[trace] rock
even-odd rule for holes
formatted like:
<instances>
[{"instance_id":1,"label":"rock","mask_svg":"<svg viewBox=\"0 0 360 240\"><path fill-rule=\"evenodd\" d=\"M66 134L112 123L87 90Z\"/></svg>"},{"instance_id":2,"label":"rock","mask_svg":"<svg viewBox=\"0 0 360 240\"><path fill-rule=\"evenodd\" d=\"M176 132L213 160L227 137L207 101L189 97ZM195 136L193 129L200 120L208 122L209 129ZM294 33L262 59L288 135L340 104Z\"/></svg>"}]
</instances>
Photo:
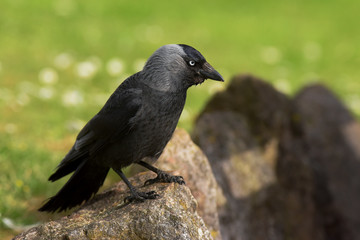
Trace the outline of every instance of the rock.
<instances>
[{"instance_id":1,"label":"rock","mask_svg":"<svg viewBox=\"0 0 360 240\"><path fill-rule=\"evenodd\" d=\"M259 201L263 201L260 195L250 200L252 195L271 185L274 181L274 173L272 170L271 163L265 160L258 145L256 145L256 140L251 135L245 120L242 116L233 112L214 112L204 114L198 119L196 131L202 132L197 135L199 144L208 156L217 181L220 186L225 197L226 201L219 202L219 215L221 227L222 239L249 239L249 215L254 204Z\"/></svg>"},{"instance_id":2,"label":"rock","mask_svg":"<svg viewBox=\"0 0 360 240\"><path fill-rule=\"evenodd\" d=\"M250 75L241 75L233 78L225 91L217 93L208 103L205 107L202 114L214 112L234 112L239 114L246 119L247 127L251 131L251 135L256 139L259 144L264 145L273 139L275 134L276 135L281 132L288 122L288 115L292 110L292 106L288 98L283 94L277 91L269 84L260 79L257 78Z\"/></svg>"},{"instance_id":3,"label":"rock","mask_svg":"<svg viewBox=\"0 0 360 240\"><path fill-rule=\"evenodd\" d=\"M358 220L360 215L358 209L360 205L354 206L359 199L359 164L359 128L347 110L328 92L315 87L310 95L306 89L294 99L290 99L263 81L254 77L245 75L233 78L226 91L216 94L209 102L197 120L193 135L194 140L208 157L216 179L225 197L225 201L218 203L220 226L223 239L292 239L296 240L319 239L360 239L358 235L353 235L354 228L359 229ZM341 173L337 175L336 164ZM350 166L353 170L346 170Z\"/></svg>"},{"instance_id":4,"label":"rock","mask_svg":"<svg viewBox=\"0 0 360 240\"><path fill-rule=\"evenodd\" d=\"M213 239L210 234L203 221L196 212L197 204L188 187L172 183L170 184L161 183L139 188L143 191L156 191L161 197L155 200L150 200L140 203L124 204L123 200L129 194L126 186L122 181L110 189L96 196L82 207L70 215L55 221L51 221L31 229L15 237L14 239L125 239L182 239L186 240L197 239ZM136 186L142 186L145 180L156 176L150 172L143 174L139 174L129 180Z\"/></svg>"},{"instance_id":5,"label":"rock","mask_svg":"<svg viewBox=\"0 0 360 240\"><path fill-rule=\"evenodd\" d=\"M30 235L35 234L36 238L49 235L55 239L62 236L67 236L71 239L84 238L96 239L101 238L137 239L210 239L221 240L216 204L217 190L217 185L209 163L205 155L191 140L185 130L177 129L160 158L154 165L175 175L182 175L187 183L186 187L172 184L158 184L148 187L144 187L143 191L155 190L161 192L162 198L153 201L149 201L139 204L116 207L128 193L127 187L122 183L117 184L114 188L96 196L78 211L67 217L47 223L20 235L19 239L26 235L28 240ZM146 179L152 178L156 175L147 170L146 174L137 175L130 181L141 187ZM133 174L139 171L139 167L132 170Z\"/></svg>"},{"instance_id":6,"label":"rock","mask_svg":"<svg viewBox=\"0 0 360 240\"><path fill-rule=\"evenodd\" d=\"M167 145L158 161L153 165L165 171L169 171L173 174L183 176L186 182L186 184L190 189L192 194L197 201L198 205L197 211L199 215L204 221L212 236L216 240L221 240L220 229L216 204L217 192L217 184L207 158L197 145L193 143L188 133L184 130L177 128L172 138ZM137 172L141 170L146 170L134 164L135 169L131 169L133 173ZM221 196L221 193L217 194Z\"/></svg>"},{"instance_id":7,"label":"rock","mask_svg":"<svg viewBox=\"0 0 360 240\"><path fill-rule=\"evenodd\" d=\"M311 159L309 163L313 169L318 182L322 184L322 188L327 189L327 194L319 194L315 195L316 201L319 203L317 207L327 217L323 220L326 230L330 233L338 232L342 230L338 228L339 220L328 215L330 213L336 211L340 218L347 233L347 238L360 239L360 146L360 125L348 110L335 95L326 88L320 85L314 85L306 88L299 92L294 100L298 110L299 116L302 120L303 124L304 139L307 144L307 151Z\"/></svg>"},{"instance_id":8,"label":"rock","mask_svg":"<svg viewBox=\"0 0 360 240\"><path fill-rule=\"evenodd\" d=\"M279 222L272 209L279 208L277 203L268 199L279 191L275 186L276 179L275 166L277 161L279 136L282 130L289 125L288 118L291 106L286 96L276 91L268 84L251 76L242 76L233 78L226 91L217 94L211 99L198 119L194 130L193 137L208 157L217 181L221 187L226 199L224 203L219 203L219 214L222 237L224 239L281 239L282 234L278 228Z\"/></svg>"}]
</instances>

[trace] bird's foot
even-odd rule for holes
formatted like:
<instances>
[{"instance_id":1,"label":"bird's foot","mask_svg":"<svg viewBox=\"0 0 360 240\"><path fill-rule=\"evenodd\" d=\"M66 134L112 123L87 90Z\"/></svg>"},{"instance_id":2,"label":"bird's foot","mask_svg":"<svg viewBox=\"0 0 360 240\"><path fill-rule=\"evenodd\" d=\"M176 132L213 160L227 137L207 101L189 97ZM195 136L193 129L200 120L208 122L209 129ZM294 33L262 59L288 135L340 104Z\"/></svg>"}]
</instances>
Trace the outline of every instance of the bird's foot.
<instances>
[{"instance_id":1,"label":"bird's foot","mask_svg":"<svg viewBox=\"0 0 360 240\"><path fill-rule=\"evenodd\" d=\"M144 186L145 186L160 182L167 183L175 182L176 183L181 184L179 185L185 184L184 178L181 176L174 176L170 174L164 172L160 172L157 176L156 178L147 180L144 184Z\"/></svg>"},{"instance_id":2,"label":"bird's foot","mask_svg":"<svg viewBox=\"0 0 360 240\"><path fill-rule=\"evenodd\" d=\"M138 202L143 202L147 199L155 199L159 197L159 196L155 191L143 192L133 191L130 196L126 197L124 200L125 203Z\"/></svg>"}]
</instances>

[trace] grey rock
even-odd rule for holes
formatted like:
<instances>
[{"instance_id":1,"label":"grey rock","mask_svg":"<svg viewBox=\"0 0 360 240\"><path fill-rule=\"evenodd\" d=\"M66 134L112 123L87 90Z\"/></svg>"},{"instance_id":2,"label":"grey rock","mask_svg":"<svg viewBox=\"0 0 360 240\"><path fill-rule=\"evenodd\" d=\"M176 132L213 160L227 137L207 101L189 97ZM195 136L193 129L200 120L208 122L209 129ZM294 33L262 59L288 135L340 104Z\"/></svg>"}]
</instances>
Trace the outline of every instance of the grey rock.
<instances>
[{"instance_id":1,"label":"grey rock","mask_svg":"<svg viewBox=\"0 0 360 240\"><path fill-rule=\"evenodd\" d=\"M358 231L359 207L359 170L359 126L349 112L331 92L320 86L311 87L301 92L294 100L275 90L272 86L253 76L245 75L234 77L226 90L215 95L209 102L197 120L193 135L194 140L203 150L209 159L216 179L226 199L218 202L220 225L223 239L293 239L297 240L318 239L359 239Z\"/></svg>"},{"instance_id":2,"label":"grey rock","mask_svg":"<svg viewBox=\"0 0 360 240\"><path fill-rule=\"evenodd\" d=\"M319 204L318 209L322 211L324 216L323 221L327 231L330 233L339 232L338 226L339 220L329 215L329 212L336 211L341 219L347 234L347 238L360 239L360 161L360 124L344 105L330 90L323 86L319 85L313 85L305 88L296 95L294 100L303 126L304 138L307 144L307 152L310 157L309 163L315 174L317 181L322 188L327 190L326 194L319 194L315 195L316 199Z\"/></svg>"},{"instance_id":3,"label":"grey rock","mask_svg":"<svg viewBox=\"0 0 360 240\"><path fill-rule=\"evenodd\" d=\"M173 183L169 184L161 183L143 187L141 186L145 180L156 175L152 173L146 173L137 175L129 180L136 186L145 191L157 191L161 197L155 200L149 200L141 203L133 204L124 204L123 199L128 196L127 187L123 182L118 183L112 188L96 196L82 207L70 215L57 220L48 222L22 233L14 238L15 240L24 239L28 240L33 239L127 239L131 240L148 239L177 239L181 240L204 239L213 239L210 234L203 221L196 212L197 204L190 191L186 186L180 185Z\"/></svg>"},{"instance_id":4,"label":"grey rock","mask_svg":"<svg viewBox=\"0 0 360 240\"><path fill-rule=\"evenodd\" d=\"M207 158L200 148L196 144L195 145L186 131L178 128L175 132L172 138L166 147L160 158L156 161L155 166L170 172L175 175L180 175L184 177L187 186L190 189L198 204L197 212L204 221L212 236L216 240L221 240L221 236L216 203L217 196L221 196L221 192L217 194L218 187ZM132 172L135 173L146 170L137 166L132 168Z\"/></svg>"},{"instance_id":5,"label":"grey rock","mask_svg":"<svg viewBox=\"0 0 360 240\"><path fill-rule=\"evenodd\" d=\"M165 170L170 171L177 169L172 174L181 175L185 178L187 185L183 186L176 184L159 184L143 187L141 191L157 191L162 197L158 199L145 201L144 203L126 205L122 204L124 197L128 196L128 189L122 182L101 194L97 195L77 211L67 217L45 223L20 235L15 239L46 239L50 238L85 239L210 239L221 240L216 204L217 190L217 185L209 163L205 155L192 141L188 133L181 129L177 129L156 164ZM139 174L139 169L132 169L134 177L129 180L139 187L148 179L153 178L155 174L148 172Z\"/></svg>"},{"instance_id":6,"label":"grey rock","mask_svg":"<svg viewBox=\"0 0 360 240\"><path fill-rule=\"evenodd\" d=\"M226 200L219 201L218 206L222 237L224 239L249 239L249 217L255 203L263 201L263 196L259 195L250 200L252 195L271 185L275 180L270 161L266 161L261 152L260 148L256 144L256 140L251 136L248 126L245 121L240 115L233 112L214 112L202 115L197 124L197 131L203 131L199 136L198 140L200 145L208 155L218 183L221 187Z\"/></svg>"}]
</instances>

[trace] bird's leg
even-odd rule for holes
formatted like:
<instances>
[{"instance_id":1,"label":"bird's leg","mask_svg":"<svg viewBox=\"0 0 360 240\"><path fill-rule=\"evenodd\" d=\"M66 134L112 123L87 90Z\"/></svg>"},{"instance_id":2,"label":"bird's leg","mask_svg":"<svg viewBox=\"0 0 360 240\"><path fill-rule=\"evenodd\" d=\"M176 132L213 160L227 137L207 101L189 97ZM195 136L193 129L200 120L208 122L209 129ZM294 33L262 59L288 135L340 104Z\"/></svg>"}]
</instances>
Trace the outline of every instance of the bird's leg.
<instances>
[{"instance_id":1,"label":"bird's leg","mask_svg":"<svg viewBox=\"0 0 360 240\"><path fill-rule=\"evenodd\" d=\"M139 161L138 164L156 173L157 175L157 177L156 178L147 180L144 184L144 186L159 182L163 182L168 183L174 182L180 184L180 185L185 184L185 182L182 176L174 176L163 171L143 161Z\"/></svg>"},{"instance_id":2,"label":"bird's leg","mask_svg":"<svg viewBox=\"0 0 360 240\"><path fill-rule=\"evenodd\" d=\"M114 169L115 171L122 179L126 184L130 190L131 194L131 195L125 198L124 201L125 202L131 202L135 201L136 202L142 202L146 200L147 199L155 199L159 196L155 191L143 192L138 191L129 181L121 170Z\"/></svg>"}]
</instances>

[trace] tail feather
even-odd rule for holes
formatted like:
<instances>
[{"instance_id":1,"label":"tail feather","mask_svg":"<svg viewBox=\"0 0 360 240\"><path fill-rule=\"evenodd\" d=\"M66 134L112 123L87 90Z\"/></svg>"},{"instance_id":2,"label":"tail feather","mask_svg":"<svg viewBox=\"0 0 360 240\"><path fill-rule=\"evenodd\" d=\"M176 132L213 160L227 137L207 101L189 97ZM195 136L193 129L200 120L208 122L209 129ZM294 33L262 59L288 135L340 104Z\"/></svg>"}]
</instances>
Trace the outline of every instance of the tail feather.
<instances>
[{"instance_id":1,"label":"tail feather","mask_svg":"<svg viewBox=\"0 0 360 240\"><path fill-rule=\"evenodd\" d=\"M74 207L91 198L91 196L97 192L102 185L108 173L109 169L110 168L101 166L85 161L83 161L77 168L75 172L68 181L55 196L51 197L39 210L40 211L54 212L58 211L60 212ZM50 177L50 180L55 179L56 181L57 176L53 177L56 173ZM74 166L70 166L69 169L75 168Z\"/></svg>"},{"instance_id":2,"label":"tail feather","mask_svg":"<svg viewBox=\"0 0 360 240\"><path fill-rule=\"evenodd\" d=\"M67 163L66 165L59 166L55 173L50 176L48 180L53 182L71 173L72 172L76 171L79 167L84 161L84 159L83 158L79 158L77 159Z\"/></svg>"},{"instance_id":3,"label":"tail feather","mask_svg":"<svg viewBox=\"0 0 360 240\"><path fill-rule=\"evenodd\" d=\"M57 168L56 172L49 177L49 181L55 181L73 172L85 161L89 158L88 152L86 151L76 151L73 146L72 148L69 152L61 162Z\"/></svg>"}]
</instances>

